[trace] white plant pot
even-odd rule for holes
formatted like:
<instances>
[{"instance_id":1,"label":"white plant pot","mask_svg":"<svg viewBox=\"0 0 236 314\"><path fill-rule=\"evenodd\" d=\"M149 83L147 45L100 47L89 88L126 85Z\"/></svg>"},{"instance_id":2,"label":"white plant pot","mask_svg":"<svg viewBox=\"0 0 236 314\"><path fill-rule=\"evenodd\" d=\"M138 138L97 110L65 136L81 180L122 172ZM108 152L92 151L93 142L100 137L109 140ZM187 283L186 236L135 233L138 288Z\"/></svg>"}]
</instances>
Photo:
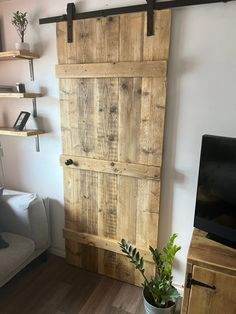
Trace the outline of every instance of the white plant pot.
<instances>
[{"instance_id":1,"label":"white plant pot","mask_svg":"<svg viewBox=\"0 0 236 314\"><path fill-rule=\"evenodd\" d=\"M29 44L24 42L23 43L21 42L17 42L19 43L15 43L15 46L16 50L22 50L29 51L30 49L30 48Z\"/></svg>"},{"instance_id":2,"label":"white plant pot","mask_svg":"<svg viewBox=\"0 0 236 314\"><path fill-rule=\"evenodd\" d=\"M148 314L173 314L175 313L176 305L177 304L173 304L171 307L167 308L158 308L152 305L146 300L145 295L145 291L143 291L144 303L145 313Z\"/></svg>"}]
</instances>

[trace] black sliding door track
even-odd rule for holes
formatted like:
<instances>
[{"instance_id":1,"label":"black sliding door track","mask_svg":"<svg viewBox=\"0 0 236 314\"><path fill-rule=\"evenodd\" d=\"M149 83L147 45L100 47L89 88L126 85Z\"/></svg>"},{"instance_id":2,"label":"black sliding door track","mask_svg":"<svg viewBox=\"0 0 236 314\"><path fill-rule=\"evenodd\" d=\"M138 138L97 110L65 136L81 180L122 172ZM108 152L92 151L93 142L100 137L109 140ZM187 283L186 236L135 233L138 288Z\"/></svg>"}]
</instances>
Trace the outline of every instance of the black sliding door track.
<instances>
[{"instance_id":1,"label":"black sliding door track","mask_svg":"<svg viewBox=\"0 0 236 314\"><path fill-rule=\"evenodd\" d=\"M129 13L148 11L148 7L147 3L142 5L138 5L122 7L95 11L80 13L75 13L73 20L87 19L92 18L100 17L104 17ZM160 10L187 6L207 4L225 2L223 3L234 1L236 0L230 0L226 1L220 0L176 0L170 1L156 2L154 5L154 10ZM67 21L67 15L61 15L63 16L58 16L46 18L42 18L39 20L39 24L43 24L54 23L58 22Z\"/></svg>"},{"instance_id":2,"label":"black sliding door track","mask_svg":"<svg viewBox=\"0 0 236 314\"><path fill-rule=\"evenodd\" d=\"M67 14L60 16L51 17L47 18L43 18L39 19L39 24L43 24L54 23L60 22L67 21L67 42L72 44L73 40L73 21L76 20L104 17L125 14L130 13L143 12L147 11L147 36L151 36L154 35L154 10L161 10L173 8L189 6L215 3L224 2L230 2L236 0L229 0L225 1L221 0L171 0L159 2L155 0L146 0L148 4L130 6L100 10L88 12L80 13L76 13L75 4L73 3L67 3Z\"/></svg>"}]
</instances>

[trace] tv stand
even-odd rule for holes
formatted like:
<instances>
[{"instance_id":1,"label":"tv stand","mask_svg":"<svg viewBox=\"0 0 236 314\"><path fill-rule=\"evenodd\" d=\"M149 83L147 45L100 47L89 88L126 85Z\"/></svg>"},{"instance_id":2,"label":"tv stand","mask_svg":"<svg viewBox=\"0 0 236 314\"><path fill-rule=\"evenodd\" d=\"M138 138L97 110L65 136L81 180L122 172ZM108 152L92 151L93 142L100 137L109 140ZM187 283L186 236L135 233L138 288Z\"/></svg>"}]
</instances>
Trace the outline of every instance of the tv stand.
<instances>
[{"instance_id":1,"label":"tv stand","mask_svg":"<svg viewBox=\"0 0 236 314\"><path fill-rule=\"evenodd\" d=\"M236 292L236 250L207 238L207 233L199 230L195 229L193 233L192 240L189 249L187 260L187 265L185 285L182 310L181 314L207 314L211 313L218 314L236 314L236 308L235 298Z\"/></svg>"},{"instance_id":2,"label":"tv stand","mask_svg":"<svg viewBox=\"0 0 236 314\"><path fill-rule=\"evenodd\" d=\"M215 241L224 245L230 247L234 249L236 249L236 242L231 241L223 238L214 234L210 233L209 233L205 236L209 239Z\"/></svg>"}]
</instances>

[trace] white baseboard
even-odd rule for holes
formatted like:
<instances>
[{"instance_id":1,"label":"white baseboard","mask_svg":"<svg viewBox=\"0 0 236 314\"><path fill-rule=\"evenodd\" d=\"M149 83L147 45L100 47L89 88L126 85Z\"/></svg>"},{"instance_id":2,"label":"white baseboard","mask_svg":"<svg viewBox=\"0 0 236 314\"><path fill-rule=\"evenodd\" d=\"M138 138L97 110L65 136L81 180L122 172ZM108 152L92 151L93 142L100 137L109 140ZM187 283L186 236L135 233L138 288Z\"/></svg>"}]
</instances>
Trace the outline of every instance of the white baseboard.
<instances>
[{"instance_id":1,"label":"white baseboard","mask_svg":"<svg viewBox=\"0 0 236 314\"><path fill-rule=\"evenodd\" d=\"M57 256L64 258L65 258L66 254L65 255L65 250L53 247L50 247L49 252L50 253Z\"/></svg>"}]
</instances>

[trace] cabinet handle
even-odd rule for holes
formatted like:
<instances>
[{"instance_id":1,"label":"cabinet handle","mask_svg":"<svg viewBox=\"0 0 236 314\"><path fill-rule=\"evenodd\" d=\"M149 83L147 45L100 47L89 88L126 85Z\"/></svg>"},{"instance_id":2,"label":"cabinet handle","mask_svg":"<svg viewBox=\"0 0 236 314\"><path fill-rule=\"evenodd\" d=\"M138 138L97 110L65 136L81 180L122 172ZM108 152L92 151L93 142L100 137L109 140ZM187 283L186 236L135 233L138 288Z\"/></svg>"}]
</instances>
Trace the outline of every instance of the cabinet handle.
<instances>
[{"instance_id":1,"label":"cabinet handle","mask_svg":"<svg viewBox=\"0 0 236 314\"><path fill-rule=\"evenodd\" d=\"M67 166L75 164L74 163L72 159L67 159L65 162L66 167Z\"/></svg>"},{"instance_id":2,"label":"cabinet handle","mask_svg":"<svg viewBox=\"0 0 236 314\"><path fill-rule=\"evenodd\" d=\"M215 286L211 286L202 282L196 280L192 278L192 273L189 273L187 279L187 288L191 288L192 285L195 285L210 289L215 290L216 290L216 287Z\"/></svg>"}]
</instances>

